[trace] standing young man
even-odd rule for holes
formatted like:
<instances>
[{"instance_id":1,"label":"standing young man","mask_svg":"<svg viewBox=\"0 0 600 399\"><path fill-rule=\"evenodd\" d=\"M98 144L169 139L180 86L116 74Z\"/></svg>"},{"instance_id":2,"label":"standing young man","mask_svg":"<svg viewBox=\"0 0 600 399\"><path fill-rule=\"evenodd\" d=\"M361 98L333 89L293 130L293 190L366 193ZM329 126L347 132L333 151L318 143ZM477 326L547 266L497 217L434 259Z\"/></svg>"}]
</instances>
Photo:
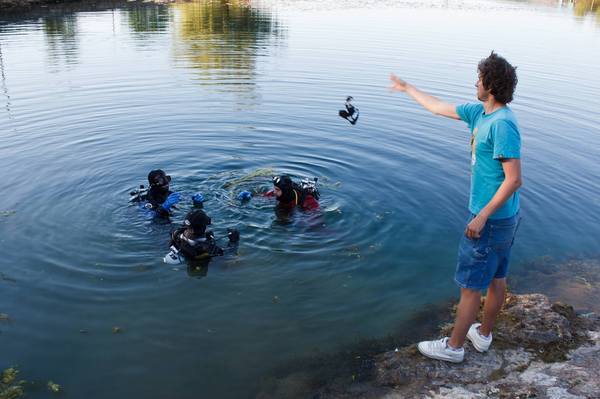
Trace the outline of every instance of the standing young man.
<instances>
[{"instance_id":1,"label":"standing young man","mask_svg":"<svg viewBox=\"0 0 600 399\"><path fill-rule=\"evenodd\" d=\"M506 278L511 249L519 220L519 195L517 191L521 185L520 134L515 116L507 104L512 101L517 79L515 68L493 51L490 56L482 60L478 66L477 96L480 103L464 104L455 107L421 91L392 74L392 90L404 92L411 96L414 100L432 113L466 122L471 132L471 180L469 210L471 215L459 245L458 258L455 281L460 287L461 293L455 322L451 337L433 341L423 341L418 344L419 351L427 357L458 363L464 359L463 343L467 337L479 352L487 351L492 341L492 330L497 316L504 302L506 286ZM484 309L483 323L474 323L480 306L481 291L488 289Z\"/></svg>"}]
</instances>

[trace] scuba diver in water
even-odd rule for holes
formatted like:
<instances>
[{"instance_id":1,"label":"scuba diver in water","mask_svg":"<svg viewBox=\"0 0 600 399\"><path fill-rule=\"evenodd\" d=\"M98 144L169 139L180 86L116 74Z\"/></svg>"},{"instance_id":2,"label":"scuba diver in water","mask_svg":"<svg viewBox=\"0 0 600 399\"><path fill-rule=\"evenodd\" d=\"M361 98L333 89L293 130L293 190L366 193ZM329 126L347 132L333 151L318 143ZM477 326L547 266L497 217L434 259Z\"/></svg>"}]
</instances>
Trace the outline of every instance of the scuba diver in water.
<instances>
[{"instance_id":1,"label":"scuba diver in water","mask_svg":"<svg viewBox=\"0 0 600 399\"><path fill-rule=\"evenodd\" d=\"M289 175L281 175L273 177L273 189L264 194L266 197L275 197L278 202L278 208L281 208L290 210L298 206L304 210L314 210L320 207L318 201L320 195L316 186L317 182L317 177L313 180L305 179L299 184L293 181Z\"/></svg>"},{"instance_id":2,"label":"scuba diver in water","mask_svg":"<svg viewBox=\"0 0 600 399\"><path fill-rule=\"evenodd\" d=\"M192 262L199 262L205 266L212 257L224 255L225 253L224 249L218 246L213 233L206 230L207 226L211 225L211 219L202 209L195 209L188 213L181 227L172 232L171 236L170 245L171 250L164 258L164 262L170 264L179 264L185 261ZM229 241L227 249L236 248L239 241L239 231L232 229L227 229Z\"/></svg>"},{"instance_id":3,"label":"scuba diver in water","mask_svg":"<svg viewBox=\"0 0 600 399\"><path fill-rule=\"evenodd\" d=\"M130 193L132 196L130 201L143 203L142 207L148 211L153 217L166 218L170 216L171 209L180 201L180 194L170 191L169 186L171 181L171 177L167 175L163 170L152 170L148 175L149 189L145 189L143 185L137 190Z\"/></svg>"}]
</instances>

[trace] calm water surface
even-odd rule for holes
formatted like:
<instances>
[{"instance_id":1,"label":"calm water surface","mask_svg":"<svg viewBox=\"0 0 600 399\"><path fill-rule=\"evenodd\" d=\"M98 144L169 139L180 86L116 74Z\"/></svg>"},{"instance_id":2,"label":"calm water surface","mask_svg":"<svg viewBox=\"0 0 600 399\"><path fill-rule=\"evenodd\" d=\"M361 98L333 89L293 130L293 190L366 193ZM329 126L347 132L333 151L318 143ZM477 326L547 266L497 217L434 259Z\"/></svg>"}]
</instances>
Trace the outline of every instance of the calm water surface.
<instances>
[{"instance_id":1,"label":"calm water surface","mask_svg":"<svg viewBox=\"0 0 600 399\"><path fill-rule=\"evenodd\" d=\"M328 2L315 1L215 2L160 5L103 3L19 18L2 17L0 28L0 169L2 173L0 232L0 311L12 319L0 324L0 367L18 364L27 379L60 382L66 398L253 397L265 376L294 359L332 351L359 338L401 334L406 321L427 304L440 302L458 293L452 281L457 243L465 222L469 182L469 136L464 123L432 117L405 96L387 91L390 71L451 102L475 101L476 63L493 49L518 66L519 83L513 107L522 127L524 186L522 190L523 222L514 250L513 276L530 259L548 255L557 258L598 256L600 188L598 94L600 90L600 21L596 6L562 6L549 2L436 1ZM185 193L204 192L217 235L235 226L243 234L238 256L214 260L204 274L162 264L170 232L191 205L185 201L169 226L147 220L127 202L129 189L145 182L148 170L161 167L173 176L173 189ZM242 205L234 199L239 190L266 188L273 173L320 177L323 209L314 215L297 213L288 221L277 220L272 202L259 198ZM347 95L353 95L362 115L354 127L336 116ZM31 393L32 398L47 397L43 388Z\"/></svg>"}]
</instances>

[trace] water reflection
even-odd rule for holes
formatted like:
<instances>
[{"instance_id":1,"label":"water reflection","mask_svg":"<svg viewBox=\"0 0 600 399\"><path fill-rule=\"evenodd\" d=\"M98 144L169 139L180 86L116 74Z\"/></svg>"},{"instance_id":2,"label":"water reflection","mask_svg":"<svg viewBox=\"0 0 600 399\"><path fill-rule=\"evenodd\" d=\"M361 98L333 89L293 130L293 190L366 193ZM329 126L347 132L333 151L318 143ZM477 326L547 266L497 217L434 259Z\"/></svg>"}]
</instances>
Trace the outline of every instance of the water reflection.
<instances>
[{"instance_id":1,"label":"water reflection","mask_svg":"<svg viewBox=\"0 0 600 399\"><path fill-rule=\"evenodd\" d=\"M4 58L2 52L2 44L0 41L0 73L2 85L2 89L3 93L6 98L6 108L8 115L9 119L12 119L11 114L11 109L10 111L11 105L11 101L10 97L6 83L6 77L4 63Z\"/></svg>"},{"instance_id":2,"label":"water reflection","mask_svg":"<svg viewBox=\"0 0 600 399\"><path fill-rule=\"evenodd\" d=\"M3 310L20 322L0 326L2 339L16 343L2 348L2 360L52 371L74 397L100 398L106 379L119 388L116 397L248 397L268 370L314 348L325 350L361 336L379 336L416 326L424 336L423 324L408 318L426 302L436 302L456 289L449 278L432 285L430 275L449 272L443 265L455 256L455 232L461 227L468 179L465 173L464 129L432 118L398 97L393 101L384 89L391 64L446 98L472 99L471 79L460 85L484 53L502 42L480 43L480 24L463 23L481 14L488 2L460 2L471 8L433 11L394 0L398 10L379 9L379 2L362 2L378 8L347 12L319 11L320 2L312 1L315 11L295 11L307 2L276 2L282 16L243 3L123 4L98 12L77 3L80 13L47 11L45 16L3 28L0 63L15 119L4 124L0 166L10 174L0 210L17 211L13 217L0 217L0 235L6 248L0 279ZM527 220L515 259L548 252L555 255L596 251L600 223L585 210L597 207L600 196L593 149L600 147L597 131L600 121L592 103L600 85L594 54L598 46L586 38L599 32L581 28L571 6L522 15L520 6L501 4L498 14L484 22L490 31L503 31L510 20L524 40L513 40L507 51L523 67L523 83L516 106L529 139ZM176 170L182 189L209 192L214 220L244 229L239 258L214 260L208 267L173 269L163 263L170 225L149 225L127 205L126 186L154 166ZM298 213L287 220L273 215L275 204L256 198L243 207L233 199L242 189L267 186L269 177L280 172L328 177L322 216ZM336 113L347 94L355 95L369 119L352 127ZM236 112L234 101L261 94L267 101L252 112ZM64 70L65 50L79 65L59 74L50 74L49 52ZM569 282L567 294L591 292L585 277ZM39 251L22 251L28 241L39 243ZM458 46L444 26L465 40ZM124 326L124 335L110 334L114 325ZM351 375L353 370L339 366L340 374ZM539 29L559 19L556 27ZM0 108L0 123L8 119ZM0 92L2 109L7 98Z\"/></svg>"},{"instance_id":3,"label":"water reflection","mask_svg":"<svg viewBox=\"0 0 600 399\"><path fill-rule=\"evenodd\" d=\"M239 0L207 1L175 4L177 31L175 54L176 62L182 63L195 69L202 83L218 85L218 90L231 90L230 85L236 85L235 92L244 91L244 86L252 90L256 69L256 60L258 55L267 48L277 44L276 40L281 37L281 30L278 23L267 10L252 7L248 1Z\"/></svg>"},{"instance_id":4,"label":"water reflection","mask_svg":"<svg viewBox=\"0 0 600 399\"><path fill-rule=\"evenodd\" d=\"M165 32L169 28L170 18L170 10L167 5L159 4L149 5L139 4L135 4L127 11L129 28L136 33L152 33Z\"/></svg>"},{"instance_id":5,"label":"water reflection","mask_svg":"<svg viewBox=\"0 0 600 399\"><path fill-rule=\"evenodd\" d=\"M77 18L75 14L68 14L61 16L49 16L43 19L42 26L45 34L50 66L57 68L63 63L69 65L78 63L78 35Z\"/></svg>"},{"instance_id":6,"label":"water reflection","mask_svg":"<svg viewBox=\"0 0 600 399\"><path fill-rule=\"evenodd\" d=\"M594 14L598 17L600 17L600 0L578 0L574 2L574 11L575 15L580 17L584 16L588 14Z\"/></svg>"},{"instance_id":7,"label":"water reflection","mask_svg":"<svg viewBox=\"0 0 600 399\"><path fill-rule=\"evenodd\" d=\"M186 269L188 276L193 278L200 279L206 277L208 273L208 266L210 259L201 262L189 263Z\"/></svg>"}]
</instances>

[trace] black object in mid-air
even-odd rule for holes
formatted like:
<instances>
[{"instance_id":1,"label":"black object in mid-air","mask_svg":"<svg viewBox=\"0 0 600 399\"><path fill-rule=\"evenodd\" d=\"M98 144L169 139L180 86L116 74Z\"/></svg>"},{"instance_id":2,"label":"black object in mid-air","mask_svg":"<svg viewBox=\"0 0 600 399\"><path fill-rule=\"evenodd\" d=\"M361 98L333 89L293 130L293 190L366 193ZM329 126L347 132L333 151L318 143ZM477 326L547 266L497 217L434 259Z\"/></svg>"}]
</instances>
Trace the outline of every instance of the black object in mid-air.
<instances>
[{"instance_id":1,"label":"black object in mid-air","mask_svg":"<svg viewBox=\"0 0 600 399\"><path fill-rule=\"evenodd\" d=\"M353 125L355 125L359 117L359 112L358 108L357 108L352 105L353 97L349 96L348 96L346 100L345 106L346 110L340 110L339 112L339 116L347 120Z\"/></svg>"}]
</instances>

